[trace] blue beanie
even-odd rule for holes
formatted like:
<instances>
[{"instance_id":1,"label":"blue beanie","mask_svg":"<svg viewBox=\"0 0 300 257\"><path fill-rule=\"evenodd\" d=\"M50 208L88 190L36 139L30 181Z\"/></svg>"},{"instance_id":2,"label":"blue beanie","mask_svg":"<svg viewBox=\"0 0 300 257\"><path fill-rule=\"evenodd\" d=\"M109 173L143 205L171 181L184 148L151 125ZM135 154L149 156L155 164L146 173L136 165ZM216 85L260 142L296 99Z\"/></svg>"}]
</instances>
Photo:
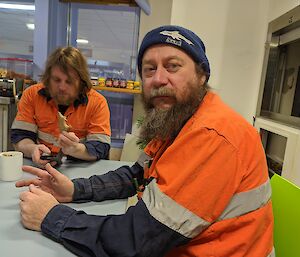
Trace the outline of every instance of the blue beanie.
<instances>
[{"instance_id":1,"label":"blue beanie","mask_svg":"<svg viewBox=\"0 0 300 257\"><path fill-rule=\"evenodd\" d=\"M179 48L184 51L198 64L202 64L203 69L207 73L207 77L206 81L208 81L210 74L210 69L209 62L206 56L205 51L205 47L202 41L196 34L189 30L185 28L178 26L170 25L162 26L152 30L146 34L141 44L138 55L137 61L139 74L142 78L142 59L145 52L148 48L156 44L168 44Z\"/></svg>"}]
</instances>

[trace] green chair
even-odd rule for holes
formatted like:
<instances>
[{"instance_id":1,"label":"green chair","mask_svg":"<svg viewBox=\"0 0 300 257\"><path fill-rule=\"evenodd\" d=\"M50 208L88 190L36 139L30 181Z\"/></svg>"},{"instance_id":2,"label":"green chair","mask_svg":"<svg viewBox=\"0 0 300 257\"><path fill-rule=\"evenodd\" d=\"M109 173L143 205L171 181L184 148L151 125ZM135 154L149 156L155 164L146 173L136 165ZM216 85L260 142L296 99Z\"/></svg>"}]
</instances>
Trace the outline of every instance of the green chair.
<instances>
[{"instance_id":1,"label":"green chair","mask_svg":"<svg viewBox=\"0 0 300 257\"><path fill-rule=\"evenodd\" d=\"M295 257L300 256L300 188L295 185L282 177L276 174L274 174L271 178L272 196L272 200L274 216L274 244L276 255L276 257Z\"/></svg>"}]
</instances>

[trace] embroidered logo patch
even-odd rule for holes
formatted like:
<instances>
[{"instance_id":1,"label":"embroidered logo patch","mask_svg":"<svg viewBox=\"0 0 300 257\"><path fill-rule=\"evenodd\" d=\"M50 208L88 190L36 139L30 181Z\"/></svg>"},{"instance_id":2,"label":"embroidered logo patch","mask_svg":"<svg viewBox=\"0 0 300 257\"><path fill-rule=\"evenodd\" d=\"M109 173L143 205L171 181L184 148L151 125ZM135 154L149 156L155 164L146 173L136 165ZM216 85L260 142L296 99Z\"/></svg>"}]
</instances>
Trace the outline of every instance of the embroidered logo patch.
<instances>
[{"instance_id":1,"label":"embroidered logo patch","mask_svg":"<svg viewBox=\"0 0 300 257\"><path fill-rule=\"evenodd\" d=\"M180 31L170 31L164 30L159 33L168 37L166 41L166 42L175 44L176 45L181 46L181 40L184 40L187 44L191 45L195 45L192 42L185 37L178 32Z\"/></svg>"}]
</instances>

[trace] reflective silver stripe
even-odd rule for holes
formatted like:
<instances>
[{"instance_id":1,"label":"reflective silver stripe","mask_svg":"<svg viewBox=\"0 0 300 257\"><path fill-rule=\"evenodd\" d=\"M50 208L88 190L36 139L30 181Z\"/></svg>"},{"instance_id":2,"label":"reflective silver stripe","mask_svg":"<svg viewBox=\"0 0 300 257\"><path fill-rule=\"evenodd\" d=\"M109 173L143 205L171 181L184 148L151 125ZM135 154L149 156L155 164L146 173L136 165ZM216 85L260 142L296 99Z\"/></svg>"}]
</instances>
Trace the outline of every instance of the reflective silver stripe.
<instances>
[{"instance_id":1,"label":"reflective silver stripe","mask_svg":"<svg viewBox=\"0 0 300 257\"><path fill-rule=\"evenodd\" d=\"M38 139L40 139L48 143L52 144L56 146L59 146L57 140L57 138L50 134L43 132L39 130L38 131Z\"/></svg>"},{"instance_id":2,"label":"reflective silver stripe","mask_svg":"<svg viewBox=\"0 0 300 257\"><path fill-rule=\"evenodd\" d=\"M80 138L79 141L80 143L84 143L86 141L86 137L82 138Z\"/></svg>"},{"instance_id":3,"label":"reflective silver stripe","mask_svg":"<svg viewBox=\"0 0 300 257\"><path fill-rule=\"evenodd\" d=\"M265 257L275 257L276 256L274 246L270 254Z\"/></svg>"},{"instance_id":4,"label":"reflective silver stripe","mask_svg":"<svg viewBox=\"0 0 300 257\"><path fill-rule=\"evenodd\" d=\"M142 152L139 157L137 161L140 166L143 167L144 167L145 162L149 161L150 159L151 161L151 157L144 152Z\"/></svg>"},{"instance_id":5,"label":"reflective silver stripe","mask_svg":"<svg viewBox=\"0 0 300 257\"><path fill-rule=\"evenodd\" d=\"M258 209L263 206L268 202L271 197L271 186L269 181L268 179L265 183L253 189L248 191L235 194L226 208L218 219L218 220L222 220L240 216L250 212Z\"/></svg>"},{"instance_id":6,"label":"reflective silver stripe","mask_svg":"<svg viewBox=\"0 0 300 257\"><path fill-rule=\"evenodd\" d=\"M111 143L111 139L110 136L102 134L89 134L88 136L87 134L86 141L90 141L94 140L99 141L101 142L110 144Z\"/></svg>"},{"instance_id":7,"label":"reflective silver stripe","mask_svg":"<svg viewBox=\"0 0 300 257\"><path fill-rule=\"evenodd\" d=\"M38 130L38 138L42 140L47 142L56 146L59 146L57 138L52 135L48 133L46 133L42 131ZM102 142L109 143L110 145L110 137L106 135L98 134L91 134L85 138L81 138L80 141L82 143L89 140L98 140Z\"/></svg>"},{"instance_id":8,"label":"reflective silver stripe","mask_svg":"<svg viewBox=\"0 0 300 257\"><path fill-rule=\"evenodd\" d=\"M192 238L199 234L211 224L193 213L179 204L161 191L158 187L154 178L150 184L146 187L142 198L150 213L154 218L170 228L185 236L185 237ZM266 204L269 200L271 196L271 186L270 186L269 180L260 186L254 189L244 192L239 193L233 196L229 204L223 212L218 221L235 217L237 217L258 209Z\"/></svg>"},{"instance_id":9,"label":"reflective silver stripe","mask_svg":"<svg viewBox=\"0 0 300 257\"><path fill-rule=\"evenodd\" d=\"M37 126L34 124L27 122L14 120L11 128L14 129L20 129L27 130L32 132L37 133Z\"/></svg>"},{"instance_id":10,"label":"reflective silver stripe","mask_svg":"<svg viewBox=\"0 0 300 257\"><path fill-rule=\"evenodd\" d=\"M211 224L204 220L179 204L165 194L161 192L156 183L155 178L148 185L145 189L144 193L142 198L148 209L151 215L157 220L170 228L175 231L189 238L193 238L199 234Z\"/></svg>"}]
</instances>

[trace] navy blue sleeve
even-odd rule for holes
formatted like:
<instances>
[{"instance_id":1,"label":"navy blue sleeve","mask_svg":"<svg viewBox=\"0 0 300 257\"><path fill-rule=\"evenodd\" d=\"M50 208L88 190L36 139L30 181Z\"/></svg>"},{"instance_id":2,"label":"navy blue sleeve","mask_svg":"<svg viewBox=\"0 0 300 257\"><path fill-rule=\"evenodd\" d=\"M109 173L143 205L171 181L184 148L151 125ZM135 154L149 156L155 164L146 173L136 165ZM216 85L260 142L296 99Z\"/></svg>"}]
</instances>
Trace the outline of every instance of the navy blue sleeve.
<instances>
[{"instance_id":1,"label":"navy blue sleeve","mask_svg":"<svg viewBox=\"0 0 300 257\"><path fill-rule=\"evenodd\" d=\"M19 129L11 129L11 141L14 145L15 144L22 140L26 138L30 139L34 142L36 143L37 141L37 134L31 131Z\"/></svg>"},{"instance_id":2,"label":"navy blue sleeve","mask_svg":"<svg viewBox=\"0 0 300 257\"><path fill-rule=\"evenodd\" d=\"M139 200L138 204L134 207L130 207L126 213L122 215L114 215L102 216L88 215L82 211L77 211L69 207L62 205L58 205L51 209L43 221L41 226L42 232L51 238L61 243L68 249L79 256L114 257L134 256L153 257L161 257L175 247L184 244L188 243L190 239L169 228L152 217L143 201Z\"/></svg>"},{"instance_id":3,"label":"navy blue sleeve","mask_svg":"<svg viewBox=\"0 0 300 257\"><path fill-rule=\"evenodd\" d=\"M73 179L74 187L73 202L96 201L100 201L114 199L119 199L126 198L135 194L136 194L136 189L133 183L133 178L136 178L140 183L143 178L143 169L137 162L131 167L127 166L123 166L115 170L99 176L95 175L87 179L82 178L78 179Z\"/></svg>"},{"instance_id":4,"label":"navy blue sleeve","mask_svg":"<svg viewBox=\"0 0 300 257\"><path fill-rule=\"evenodd\" d=\"M105 143L98 141L91 140L83 143L86 147L89 154L96 157L98 159L96 160L104 159L108 159L109 155L110 145L111 144Z\"/></svg>"}]
</instances>

